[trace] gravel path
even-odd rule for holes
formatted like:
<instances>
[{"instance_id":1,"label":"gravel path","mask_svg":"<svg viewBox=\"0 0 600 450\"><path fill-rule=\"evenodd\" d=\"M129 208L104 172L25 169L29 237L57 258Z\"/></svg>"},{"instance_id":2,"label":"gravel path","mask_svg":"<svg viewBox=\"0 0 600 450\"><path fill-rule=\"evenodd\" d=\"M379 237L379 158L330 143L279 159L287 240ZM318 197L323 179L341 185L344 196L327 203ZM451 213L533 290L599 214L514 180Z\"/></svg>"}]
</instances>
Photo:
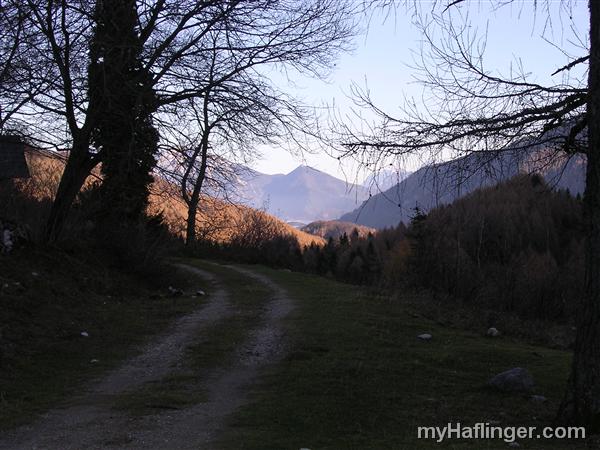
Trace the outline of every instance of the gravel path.
<instances>
[{"instance_id":1,"label":"gravel path","mask_svg":"<svg viewBox=\"0 0 600 450\"><path fill-rule=\"evenodd\" d=\"M134 416L111 408L111 399L120 394L139 388L145 383L159 380L167 375L174 374L184 365L183 356L186 349L200 330L226 318L232 313L226 289L212 274L190 266L181 266L215 283L217 289L210 297L208 304L199 310L178 320L168 332L148 345L138 357L132 359L90 388L88 392L70 402L70 406L48 412L36 423L18 429L0 438L0 449L89 449L112 448L143 449L210 449L219 432L224 432L228 416L244 403L247 389L259 374L261 367L279 361L285 354L285 331L281 321L293 308L293 303L284 290L266 277L246 269L228 267L269 286L271 293L260 321L236 351L238 356L232 366L214 369L206 374L201 374L208 393L208 401L185 409L160 412L154 415Z\"/></svg>"}]
</instances>

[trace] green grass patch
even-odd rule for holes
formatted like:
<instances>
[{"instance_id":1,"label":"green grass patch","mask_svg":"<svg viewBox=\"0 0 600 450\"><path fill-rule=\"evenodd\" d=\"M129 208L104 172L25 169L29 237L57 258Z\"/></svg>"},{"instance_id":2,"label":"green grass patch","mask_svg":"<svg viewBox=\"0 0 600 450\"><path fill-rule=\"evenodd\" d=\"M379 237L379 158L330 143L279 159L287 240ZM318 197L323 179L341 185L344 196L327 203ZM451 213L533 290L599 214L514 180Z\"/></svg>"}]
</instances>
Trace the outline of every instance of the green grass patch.
<instances>
[{"instance_id":1,"label":"green grass patch","mask_svg":"<svg viewBox=\"0 0 600 450\"><path fill-rule=\"evenodd\" d=\"M42 251L25 251L9 256L0 256L0 403L0 429L13 427L31 420L38 414L76 393L81 386L116 366L124 359L135 354L139 345L166 328L175 318L200 306L202 300L188 296L173 298L165 296L167 286L149 291L140 280L108 268L100 261L86 262L55 250ZM177 274L174 268L164 278L179 287L187 287L190 292L205 285L194 276L185 273ZM90 337L81 336L84 330Z\"/></svg>"},{"instance_id":2,"label":"green grass patch","mask_svg":"<svg viewBox=\"0 0 600 450\"><path fill-rule=\"evenodd\" d=\"M486 329L483 321L481 334L444 326L420 316L412 302L395 301L360 288L309 275L254 267L282 285L296 301L298 307L288 321L292 350L285 361L267 372L262 382L252 393L250 402L233 419L233 431L221 443L222 448L241 449L342 449L508 448L504 441L466 441L448 440L441 444L417 439L417 426L442 426L450 422L472 425L478 422L498 421L501 426L549 426L565 388L570 360L569 352L534 346L504 337L493 339L482 336ZM493 374L518 366L529 369L537 382L536 392L549 398L547 403L534 403L528 396L503 394L486 389L485 383ZM521 448L584 448L583 443L559 441L520 441ZM416 336L421 333L432 333L433 339L429 342L419 341Z\"/></svg>"},{"instance_id":3,"label":"green grass patch","mask_svg":"<svg viewBox=\"0 0 600 450\"><path fill-rule=\"evenodd\" d=\"M232 314L226 319L204 329L197 336L196 343L189 348L187 357L190 362L191 367L197 370L208 369L225 365L235 356L235 351L247 338L249 332L259 324L260 317L264 311L263 307L269 300L271 292L265 285L228 267L195 260L188 260L187 263L216 274L227 289L229 295L228 300L232 309Z\"/></svg>"}]
</instances>

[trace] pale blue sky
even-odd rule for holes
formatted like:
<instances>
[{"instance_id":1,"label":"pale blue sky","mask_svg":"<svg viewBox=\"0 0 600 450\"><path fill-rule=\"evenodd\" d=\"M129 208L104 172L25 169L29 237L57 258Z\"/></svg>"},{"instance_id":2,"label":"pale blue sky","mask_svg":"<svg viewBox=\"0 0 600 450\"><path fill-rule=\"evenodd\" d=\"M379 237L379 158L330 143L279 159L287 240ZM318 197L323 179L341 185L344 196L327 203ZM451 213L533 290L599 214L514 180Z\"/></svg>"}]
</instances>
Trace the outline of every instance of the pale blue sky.
<instances>
[{"instance_id":1,"label":"pale blue sky","mask_svg":"<svg viewBox=\"0 0 600 450\"><path fill-rule=\"evenodd\" d=\"M580 48L579 38L586 44L589 19L586 0L574 0L567 2L556 0L538 0L536 11L533 0L515 1L501 8L494 8L500 1L475 0L461 6L452 13L453 17L468 14L473 25L482 33L488 30L486 66L500 73L508 73L510 66L520 59L526 71L531 73L531 81L542 83L561 82L560 76L550 77L551 73L559 67L568 63L569 59L557 47L568 50L575 57L582 56L586 51ZM336 103L342 116L350 115L351 102L347 98L352 82L363 86L368 85L372 97L381 108L393 115L401 115L400 106L406 96L420 98L422 89L414 80L415 73L410 67L419 51L422 37L412 19L412 11L400 6L385 19L383 13L374 13L367 34L357 37L355 41L355 52L341 56L328 83L306 79L295 79L295 93L315 105ZM287 173L300 164L307 164L338 177L352 180L363 178L364 174L356 174L356 168L350 165L341 168L337 161L323 153L313 155L305 154L304 159L290 155L281 149L264 148L262 159L253 164L254 168L265 173ZM416 3L423 12L431 11L431 1L422 1ZM413 161L411 170L419 163ZM550 15L545 11L550 8Z\"/></svg>"}]
</instances>

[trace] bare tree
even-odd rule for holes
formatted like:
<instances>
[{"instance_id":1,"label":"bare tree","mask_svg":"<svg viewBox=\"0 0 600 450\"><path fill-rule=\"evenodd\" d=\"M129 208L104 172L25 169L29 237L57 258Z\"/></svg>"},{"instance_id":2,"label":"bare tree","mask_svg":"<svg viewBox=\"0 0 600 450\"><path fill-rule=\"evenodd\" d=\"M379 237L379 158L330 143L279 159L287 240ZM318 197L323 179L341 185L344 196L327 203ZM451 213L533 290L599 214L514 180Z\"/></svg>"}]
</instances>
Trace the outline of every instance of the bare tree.
<instances>
[{"instance_id":1,"label":"bare tree","mask_svg":"<svg viewBox=\"0 0 600 450\"><path fill-rule=\"evenodd\" d=\"M13 116L36 94L36 88L31 84L26 65L22 63L27 60L27 42L25 36L24 25L25 19L22 9L4 8L0 3L0 132L9 132L19 126L12 121Z\"/></svg>"},{"instance_id":2,"label":"bare tree","mask_svg":"<svg viewBox=\"0 0 600 450\"><path fill-rule=\"evenodd\" d=\"M600 343L598 336L600 329L600 130L599 126L600 114L600 3L590 0L590 57L587 105L587 121L588 133L586 190L584 196L584 206L587 234L585 287L585 294L581 316L578 323L573 365L566 395L558 417L564 421L583 424L596 433L600 428Z\"/></svg>"},{"instance_id":3,"label":"bare tree","mask_svg":"<svg viewBox=\"0 0 600 450\"><path fill-rule=\"evenodd\" d=\"M186 123L182 128L180 119L174 127L166 127L176 140L177 145L168 145L164 152L171 157L163 158L165 164L161 167L163 172L180 186L180 194L188 209L186 224L186 241L188 245L195 243L197 228L197 213L202 191L209 174L211 162L220 164L219 179L212 178L212 190L218 185L224 192L228 191L227 183L234 187L235 181L231 171L232 165L224 156L232 157L236 151L246 155L250 152L257 138L265 136L268 123L263 116L254 112L260 104L255 92L257 87L243 70L227 80L224 75L238 70L238 58L233 58L231 52L220 49L223 43L217 40L220 33L212 33L212 54L207 66L206 82L207 88L202 98L190 98L176 108L174 112L179 118L183 115Z\"/></svg>"},{"instance_id":4,"label":"bare tree","mask_svg":"<svg viewBox=\"0 0 600 450\"><path fill-rule=\"evenodd\" d=\"M152 115L166 117L180 102L201 101L212 85L227 82L242 72L252 70L259 64L272 64L272 69L293 70L317 75L333 61L338 51L346 48L354 29L353 8L351 1L317 0L306 1L294 0L236 0L225 2L214 0L200 2L193 0L136 0L137 27L135 31L142 47L140 52L141 70L151 78L147 85L156 95L155 110ZM22 20L27 53L25 70L33 87L26 90L30 97L15 119L24 124L27 133L38 145L69 150L68 159L47 225L47 236L50 241L58 236L72 204L91 169L103 160L105 151L93 143L92 136L102 115L99 100L103 95L90 96L90 88L110 89L110 86L90 86L88 70L93 61L89 46L95 26L95 2L76 0L4 0L2 9L9 29L17 30L18 21ZM212 84L207 81L213 51L230 53L232 69L220 72ZM211 35L213 31L225 36L214 47Z\"/></svg>"},{"instance_id":5,"label":"bare tree","mask_svg":"<svg viewBox=\"0 0 600 450\"><path fill-rule=\"evenodd\" d=\"M210 158L223 161L223 157L235 161L239 155L244 159L252 155L255 145L293 140L295 135L308 129L308 108L300 101L288 95L266 76L265 72L274 68L298 71L322 78L330 69L331 61L339 50L344 49L354 30L353 24L347 22L349 6L341 2L306 2L282 4L272 3L262 8L245 12L243 19L232 13L224 27L207 32L206 57L197 73L206 87L201 96L188 96L185 103L179 102L172 114L181 119L182 112L191 118L187 121L199 132L186 135L187 144L177 146L180 154L174 159L182 165L180 171L171 169L171 173L178 173L182 196L188 207L186 240L188 244L195 242L196 230L196 213ZM181 137L180 129L174 132Z\"/></svg>"},{"instance_id":6,"label":"bare tree","mask_svg":"<svg viewBox=\"0 0 600 450\"><path fill-rule=\"evenodd\" d=\"M402 117L392 116L380 108L371 98L369 90L355 85L351 88L356 106L370 109L381 119L380 125L363 134L356 133L348 125L343 128L345 146L342 156L355 158L365 165L375 164L385 156L399 158L425 152L456 157L475 152L486 154L525 149L541 145L571 154L585 151L587 142L584 130L586 126L587 71L574 72L577 67L587 65L589 58L587 48L582 48L583 55L565 55L571 60L552 74L564 74L563 80L557 84L548 85L532 82L518 60L505 77L487 67L485 57L486 41L466 22L451 15L453 7L468 0L456 2L436 2L430 18L422 18L416 25L420 28L424 43L414 67L417 78L426 91L420 101L411 99L402 107ZM434 35L433 28L444 37L438 41ZM564 8L568 10L571 2L565 2Z\"/></svg>"},{"instance_id":7,"label":"bare tree","mask_svg":"<svg viewBox=\"0 0 600 450\"><path fill-rule=\"evenodd\" d=\"M424 105L408 101L401 117L392 117L371 101L368 91L354 88L356 103L377 113L382 120L381 126L365 134L356 133L349 127L344 128L342 156L355 158L365 165L373 165L383 160L430 152L435 155L458 156L474 153L489 161L505 151L515 153L534 152L542 148L541 157L551 159L580 154L587 159L586 187L584 199L587 234L586 273L586 291L578 324L574 360L566 394L558 415L559 421L585 425L590 433L600 431L600 309L600 134L598 113L600 104L600 2L589 1L590 16L589 49L585 38L581 38L580 54L568 55L567 63L557 67L552 75L562 75L562 82L546 85L530 81L524 71L517 67L504 77L486 69L484 55L485 41L471 31L468 23L461 24L452 13L457 6L468 6L469 0L436 2L433 8L434 23L442 28L444 39L436 41L427 25L421 26L426 46L417 65L424 85L428 88L430 102ZM575 3L566 0L555 6L568 13ZM553 3L547 2L544 7L551 8ZM504 4L519 3L507 0Z\"/></svg>"},{"instance_id":8,"label":"bare tree","mask_svg":"<svg viewBox=\"0 0 600 450\"><path fill-rule=\"evenodd\" d=\"M278 222L264 212L252 209L241 210L241 216L239 222L236 227L231 240L232 245L247 249L261 249L269 241L271 241L282 234L281 226Z\"/></svg>"}]
</instances>

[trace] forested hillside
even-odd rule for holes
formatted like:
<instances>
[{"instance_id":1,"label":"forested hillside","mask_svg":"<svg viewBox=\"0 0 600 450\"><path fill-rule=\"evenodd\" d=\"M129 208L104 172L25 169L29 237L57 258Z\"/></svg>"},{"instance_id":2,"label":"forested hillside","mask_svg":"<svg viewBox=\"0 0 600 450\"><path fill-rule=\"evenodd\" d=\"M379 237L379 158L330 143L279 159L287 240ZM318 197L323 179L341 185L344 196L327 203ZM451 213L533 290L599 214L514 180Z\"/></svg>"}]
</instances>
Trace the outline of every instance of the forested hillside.
<instances>
[{"instance_id":1,"label":"forested hillside","mask_svg":"<svg viewBox=\"0 0 600 450\"><path fill-rule=\"evenodd\" d=\"M372 228L359 225L353 223L334 220L335 221L316 221L302 227L301 230L313 235L321 236L325 239L333 238L334 239L339 239L343 234L350 235L355 232L362 237L367 237L370 233L374 233L377 231Z\"/></svg>"},{"instance_id":2,"label":"forested hillside","mask_svg":"<svg viewBox=\"0 0 600 450\"><path fill-rule=\"evenodd\" d=\"M0 450L113 448L182 449L295 449L600 448L600 0L489 1L471 0L399 1L315 0L0 0Z\"/></svg>"},{"instance_id":3,"label":"forested hillside","mask_svg":"<svg viewBox=\"0 0 600 450\"><path fill-rule=\"evenodd\" d=\"M581 200L564 191L553 191L540 176L520 176L496 186L477 190L449 205L434 209L429 214L415 208L409 224L386 229L366 238L345 236L323 248L312 247L306 253L307 269L352 282L380 283L396 288L419 286L466 301L476 307L489 307L527 317L545 318L562 321L574 318L581 292L584 273L584 238Z\"/></svg>"}]
</instances>

